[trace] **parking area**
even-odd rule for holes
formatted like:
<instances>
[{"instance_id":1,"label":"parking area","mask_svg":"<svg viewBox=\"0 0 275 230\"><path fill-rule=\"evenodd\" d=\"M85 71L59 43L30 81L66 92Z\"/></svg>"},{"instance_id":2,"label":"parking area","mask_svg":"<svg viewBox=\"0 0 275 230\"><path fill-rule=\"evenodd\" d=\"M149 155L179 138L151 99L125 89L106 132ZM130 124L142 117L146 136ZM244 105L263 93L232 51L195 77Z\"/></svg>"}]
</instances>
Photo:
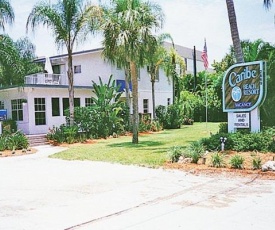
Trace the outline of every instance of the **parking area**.
<instances>
[{"instance_id":1,"label":"parking area","mask_svg":"<svg viewBox=\"0 0 275 230\"><path fill-rule=\"evenodd\" d=\"M149 229L243 229L273 229L275 225L275 181L259 180L255 178L229 178L224 175L216 176L198 176L185 172L156 169L99 162L79 161L66 161L48 158L50 154L63 150L63 147L40 146L36 154L14 157L0 158L0 229L7 230L53 230L72 229L79 230L90 229L94 230L105 229L118 230L125 229L130 230Z\"/></svg>"}]
</instances>

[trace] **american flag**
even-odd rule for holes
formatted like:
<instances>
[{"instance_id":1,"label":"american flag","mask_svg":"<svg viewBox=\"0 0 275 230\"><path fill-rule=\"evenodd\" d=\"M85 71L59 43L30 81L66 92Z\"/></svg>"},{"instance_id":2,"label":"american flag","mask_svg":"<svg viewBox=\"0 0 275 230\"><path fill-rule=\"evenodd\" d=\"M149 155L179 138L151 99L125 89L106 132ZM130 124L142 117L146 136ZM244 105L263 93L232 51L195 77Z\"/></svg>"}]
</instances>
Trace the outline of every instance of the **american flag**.
<instances>
[{"instance_id":1,"label":"american flag","mask_svg":"<svg viewBox=\"0 0 275 230\"><path fill-rule=\"evenodd\" d=\"M208 61L207 48L206 44L206 40L205 39L204 47L201 57L204 63L204 66L206 70L208 67L208 63L209 65Z\"/></svg>"}]
</instances>

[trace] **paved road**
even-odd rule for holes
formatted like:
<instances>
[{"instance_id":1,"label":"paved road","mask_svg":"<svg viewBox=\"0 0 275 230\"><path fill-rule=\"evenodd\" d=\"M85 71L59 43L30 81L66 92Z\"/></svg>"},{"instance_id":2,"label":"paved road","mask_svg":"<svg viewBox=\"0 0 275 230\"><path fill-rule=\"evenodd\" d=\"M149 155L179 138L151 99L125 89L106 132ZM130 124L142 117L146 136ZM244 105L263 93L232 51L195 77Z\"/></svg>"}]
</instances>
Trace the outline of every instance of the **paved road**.
<instances>
[{"instance_id":1,"label":"paved road","mask_svg":"<svg viewBox=\"0 0 275 230\"><path fill-rule=\"evenodd\" d=\"M240 178L227 178L222 175L215 177L198 176L178 171L167 171L160 169L154 169L97 162L79 161L65 161L47 158L51 154L63 150L59 147L39 146L37 154L25 156L5 158L0 158L0 230L7 230L108 230L136 230L193 229L197 230L204 229L235 229L275 229L275 182Z\"/></svg>"}]
</instances>

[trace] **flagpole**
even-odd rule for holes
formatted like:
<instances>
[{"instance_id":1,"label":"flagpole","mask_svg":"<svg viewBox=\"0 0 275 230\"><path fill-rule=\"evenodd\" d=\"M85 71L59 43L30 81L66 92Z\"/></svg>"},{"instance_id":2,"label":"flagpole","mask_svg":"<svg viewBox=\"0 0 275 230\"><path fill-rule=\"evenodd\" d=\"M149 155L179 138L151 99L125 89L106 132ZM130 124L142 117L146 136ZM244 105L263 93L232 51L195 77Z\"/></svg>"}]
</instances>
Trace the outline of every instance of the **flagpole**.
<instances>
[{"instance_id":1,"label":"flagpole","mask_svg":"<svg viewBox=\"0 0 275 230\"><path fill-rule=\"evenodd\" d=\"M205 103L206 109L205 108L206 118L206 132L208 132L208 128L207 124L208 120L208 103L207 86L207 75L205 71L205 94L206 104ZM206 72L207 71L208 65L208 56L207 52L206 39L204 39L204 48L201 56L204 63L205 70Z\"/></svg>"}]
</instances>

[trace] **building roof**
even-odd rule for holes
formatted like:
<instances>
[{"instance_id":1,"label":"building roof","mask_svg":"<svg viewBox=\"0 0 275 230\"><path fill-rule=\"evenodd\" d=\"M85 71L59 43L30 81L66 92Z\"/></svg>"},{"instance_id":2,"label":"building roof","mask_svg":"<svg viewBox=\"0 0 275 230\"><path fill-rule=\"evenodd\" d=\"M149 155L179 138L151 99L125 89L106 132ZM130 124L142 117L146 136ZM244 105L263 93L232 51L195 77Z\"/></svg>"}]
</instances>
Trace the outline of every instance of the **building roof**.
<instances>
[{"instance_id":1,"label":"building roof","mask_svg":"<svg viewBox=\"0 0 275 230\"><path fill-rule=\"evenodd\" d=\"M184 58L193 59L193 53L194 49L188 48L183 46L177 45L176 44L174 45L176 50L179 55L180 53L180 56ZM202 51L196 50L196 60L199 61L203 62L202 57L201 59ZM164 47L167 48L172 48L172 44L167 42L164 42Z\"/></svg>"}]
</instances>

